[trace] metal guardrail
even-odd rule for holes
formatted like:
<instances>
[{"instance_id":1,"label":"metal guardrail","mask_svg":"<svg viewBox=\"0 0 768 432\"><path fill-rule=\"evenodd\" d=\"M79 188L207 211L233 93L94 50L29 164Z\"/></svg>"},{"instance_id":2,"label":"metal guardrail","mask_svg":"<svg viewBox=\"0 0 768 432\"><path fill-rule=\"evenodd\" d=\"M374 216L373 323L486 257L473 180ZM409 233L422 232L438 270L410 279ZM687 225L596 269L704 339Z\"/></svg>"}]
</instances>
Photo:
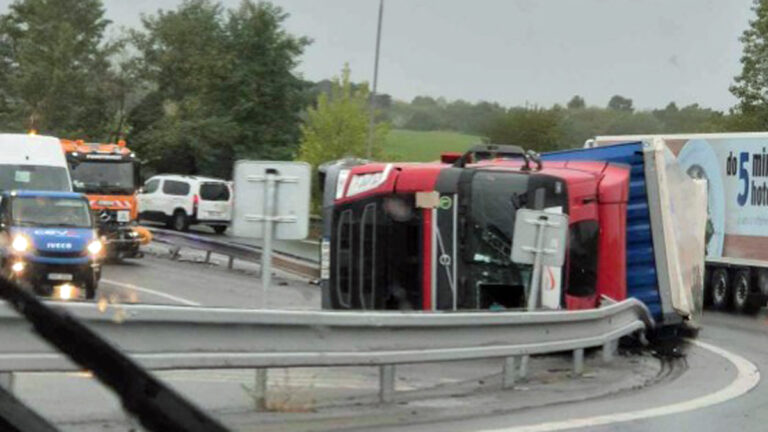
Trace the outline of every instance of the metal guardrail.
<instances>
[{"instance_id":1,"label":"metal guardrail","mask_svg":"<svg viewBox=\"0 0 768 432\"><path fill-rule=\"evenodd\" d=\"M188 248L206 251L206 262L209 261L212 253L224 255L229 257L229 268L232 268L234 259L240 259L245 261L260 262L261 256L261 248L254 245L248 245L236 242L220 240L211 237L145 226L152 233L154 241L182 248ZM273 252L273 265L285 271L311 279L318 279L320 275L320 267L318 263L299 256L292 255L281 252Z\"/></svg>"},{"instance_id":2,"label":"metal guardrail","mask_svg":"<svg viewBox=\"0 0 768 432\"><path fill-rule=\"evenodd\" d=\"M380 366L382 401L391 401L394 391L395 364L434 362L504 357L504 386L509 387L518 375L525 376L525 370L516 371L516 359L526 355L570 351L574 351L574 372L582 373L584 348L602 347L604 360L610 360L618 338L653 327L654 321L645 305L634 298L597 309L579 311L418 313L414 312L350 312L253 310L147 305L111 305L103 312L93 303L50 303L81 319L91 328L148 368L157 370L170 369L268 368L327 366ZM27 322L6 305L1 304L0 314L0 371L68 371L76 368L32 333ZM266 372L258 382L266 393Z\"/></svg>"}]
</instances>

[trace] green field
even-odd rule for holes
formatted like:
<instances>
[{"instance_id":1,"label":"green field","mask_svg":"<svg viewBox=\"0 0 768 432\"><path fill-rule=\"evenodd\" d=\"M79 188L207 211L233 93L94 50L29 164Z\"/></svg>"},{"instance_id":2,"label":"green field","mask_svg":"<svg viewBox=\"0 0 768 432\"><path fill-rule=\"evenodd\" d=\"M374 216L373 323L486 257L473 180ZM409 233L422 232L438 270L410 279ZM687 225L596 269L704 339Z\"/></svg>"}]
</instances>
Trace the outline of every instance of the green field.
<instances>
[{"instance_id":1,"label":"green field","mask_svg":"<svg viewBox=\"0 0 768 432\"><path fill-rule=\"evenodd\" d=\"M446 131L416 131L400 129L395 129L390 131L385 144L384 152L387 159L405 161L430 161L438 159L442 152L463 152L473 145L481 142L481 137Z\"/></svg>"}]
</instances>

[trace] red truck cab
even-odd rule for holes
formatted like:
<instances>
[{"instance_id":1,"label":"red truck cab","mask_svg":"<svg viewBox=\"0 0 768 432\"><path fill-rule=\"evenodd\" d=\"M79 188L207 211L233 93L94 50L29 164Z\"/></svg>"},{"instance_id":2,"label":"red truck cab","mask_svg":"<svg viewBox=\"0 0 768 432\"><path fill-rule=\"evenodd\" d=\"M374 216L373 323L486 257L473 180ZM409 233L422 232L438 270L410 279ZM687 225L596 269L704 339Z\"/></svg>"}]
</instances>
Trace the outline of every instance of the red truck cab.
<instances>
[{"instance_id":1,"label":"red truck cab","mask_svg":"<svg viewBox=\"0 0 768 432\"><path fill-rule=\"evenodd\" d=\"M329 307L335 309L410 309L433 310L518 309L525 308L531 277L531 266L513 263L510 258L517 210L525 208L568 214L569 226L565 265L561 268L546 268L542 282L542 306L548 308L586 309L596 307L602 295L618 301L626 298L626 215L630 173L628 167L607 162L575 161L543 161L517 147L485 145L477 147L451 163L371 163L352 167L339 174L333 201L328 271Z\"/></svg>"}]
</instances>

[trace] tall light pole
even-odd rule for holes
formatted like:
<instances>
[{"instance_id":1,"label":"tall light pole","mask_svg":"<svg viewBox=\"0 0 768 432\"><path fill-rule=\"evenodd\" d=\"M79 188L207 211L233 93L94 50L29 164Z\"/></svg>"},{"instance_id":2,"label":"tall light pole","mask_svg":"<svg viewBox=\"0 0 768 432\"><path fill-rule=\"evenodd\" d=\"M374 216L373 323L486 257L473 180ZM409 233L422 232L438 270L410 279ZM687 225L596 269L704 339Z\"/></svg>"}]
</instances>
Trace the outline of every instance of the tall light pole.
<instances>
[{"instance_id":1,"label":"tall light pole","mask_svg":"<svg viewBox=\"0 0 768 432\"><path fill-rule=\"evenodd\" d=\"M374 71L372 89L370 96L369 108L370 112L369 127L367 150L367 158L370 159L372 155L372 149L374 136L375 120L375 98L377 89L378 71L380 44L384 0L380 0L378 16L378 21L375 52Z\"/></svg>"}]
</instances>

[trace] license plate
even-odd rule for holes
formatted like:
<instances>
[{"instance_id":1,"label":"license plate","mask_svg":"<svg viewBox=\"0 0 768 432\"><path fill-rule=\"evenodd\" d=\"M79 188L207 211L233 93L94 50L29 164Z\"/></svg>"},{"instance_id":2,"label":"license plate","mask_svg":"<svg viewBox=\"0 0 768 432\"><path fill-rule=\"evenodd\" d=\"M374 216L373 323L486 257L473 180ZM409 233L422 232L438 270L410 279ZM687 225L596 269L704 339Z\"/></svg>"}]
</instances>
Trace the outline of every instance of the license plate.
<instances>
[{"instance_id":1,"label":"license plate","mask_svg":"<svg viewBox=\"0 0 768 432\"><path fill-rule=\"evenodd\" d=\"M222 214L222 212L216 211L208 211L208 215L212 217L220 217Z\"/></svg>"},{"instance_id":2,"label":"license plate","mask_svg":"<svg viewBox=\"0 0 768 432\"><path fill-rule=\"evenodd\" d=\"M130 212L128 211L118 211L117 214L117 221L120 222L129 222L130 220Z\"/></svg>"},{"instance_id":3,"label":"license plate","mask_svg":"<svg viewBox=\"0 0 768 432\"><path fill-rule=\"evenodd\" d=\"M49 273L48 275L48 279L50 280L63 281L71 281L73 277L72 274L58 273Z\"/></svg>"}]
</instances>

